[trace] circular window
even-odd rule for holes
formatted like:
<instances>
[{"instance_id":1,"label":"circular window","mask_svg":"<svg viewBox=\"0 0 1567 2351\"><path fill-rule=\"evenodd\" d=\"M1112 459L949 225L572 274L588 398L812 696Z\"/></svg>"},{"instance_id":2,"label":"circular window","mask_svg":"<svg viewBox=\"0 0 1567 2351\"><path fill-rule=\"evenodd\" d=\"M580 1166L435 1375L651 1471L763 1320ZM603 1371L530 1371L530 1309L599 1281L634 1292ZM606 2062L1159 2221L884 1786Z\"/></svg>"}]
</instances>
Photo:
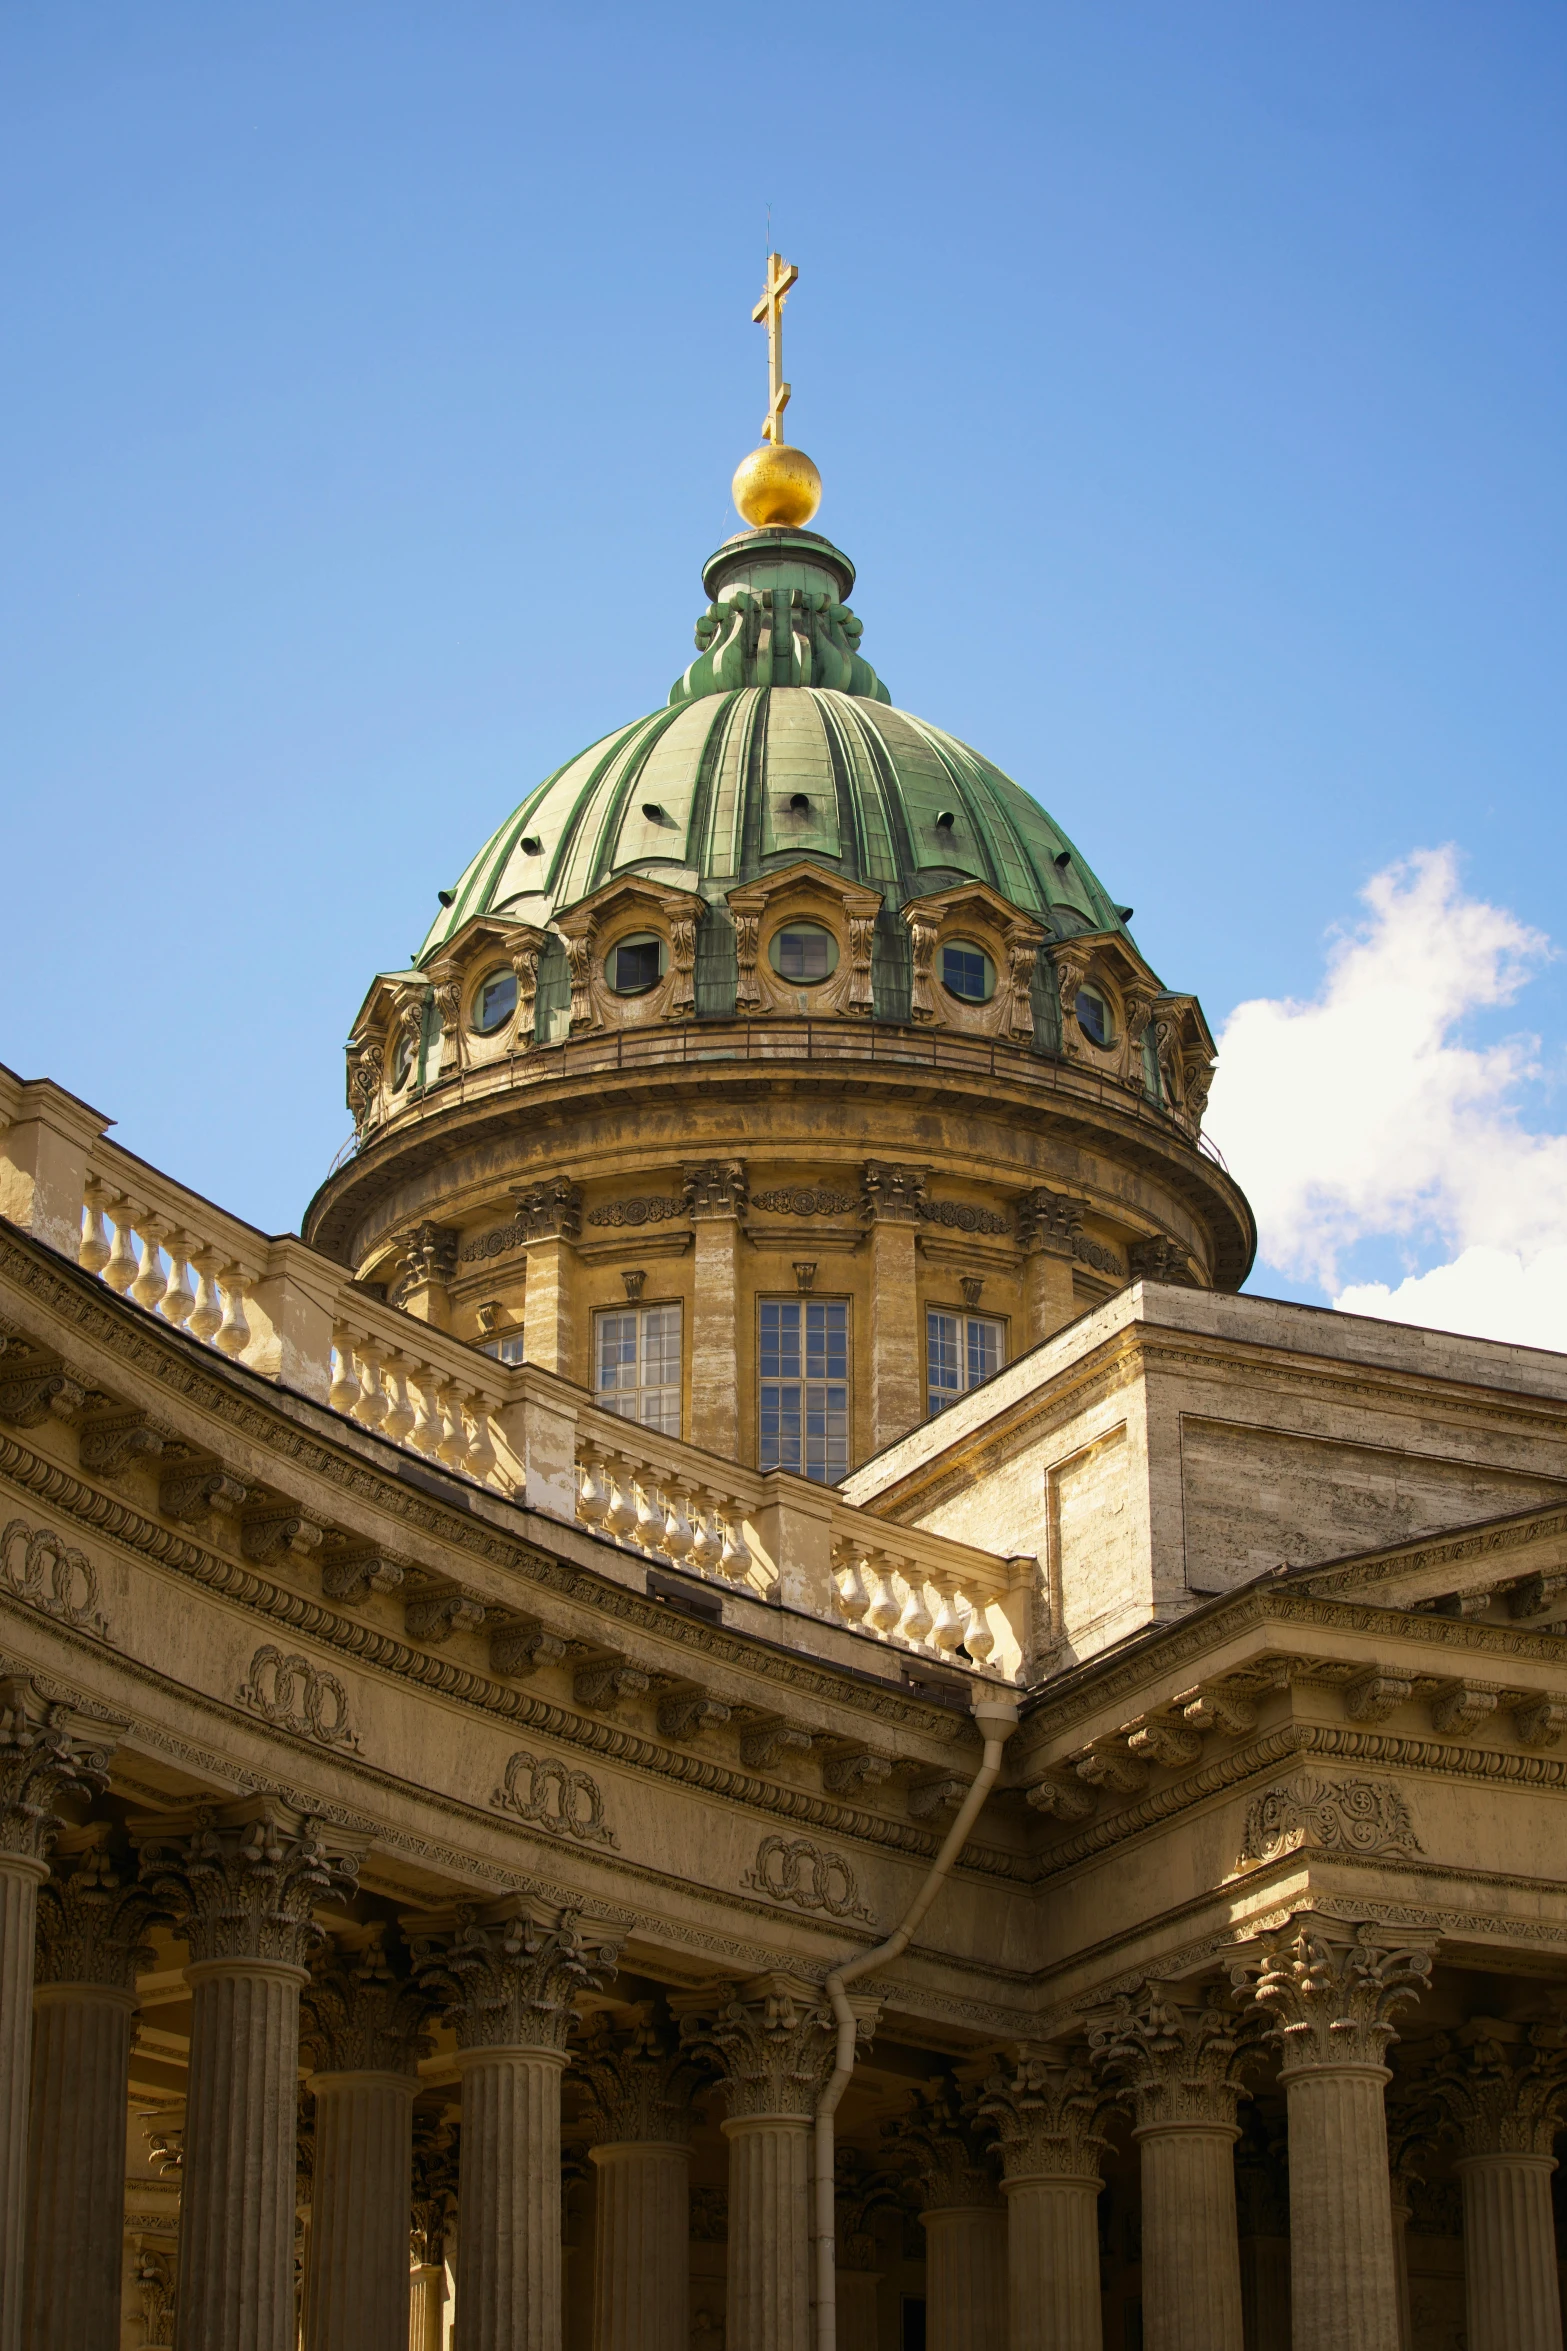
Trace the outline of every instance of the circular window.
<instances>
[{"instance_id":1,"label":"circular window","mask_svg":"<svg viewBox=\"0 0 1567 2351\"><path fill-rule=\"evenodd\" d=\"M817 924L801 923L786 926L774 934L769 951L773 968L786 980L811 985L826 979L834 972L838 958L837 942L830 931Z\"/></svg>"},{"instance_id":2,"label":"circular window","mask_svg":"<svg viewBox=\"0 0 1567 2351\"><path fill-rule=\"evenodd\" d=\"M471 1025L475 1033L484 1036L492 1035L509 1021L516 1010L518 989L515 973L506 969L499 969L486 976L480 983L472 1006Z\"/></svg>"},{"instance_id":3,"label":"circular window","mask_svg":"<svg viewBox=\"0 0 1567 2351\"><path fill-rule=\"evenodd\" d=\"M995 968L989 956L972 941L956 940L944 944L941 950L941 981L947 991L960 1000L976 1003L989 1002L995 991Z\"/></svg>"},{"instance_id":4,"label":"circular window","mask_svg":"<svg viewBox=\"0 0 1567 2351\"><path fill-rule=\"evenodd\" d=\"M1108 1000L1097 988L1085 986L1078 992L1075 1002L1075 1010L1080 1027L1091 1043L1100 1048L1108 1048L1113 1042L1115 1031L1113 1014Z\"/></svg>"},{"instance_id":5,"label":"circular window","mask_svg":"<svg viewBox=\"0 0 1567 2351\"><path fill-rule=\"evenodd\" d=\"M610 950L605 967L606 978L612 990L621 995L642 994L655 986L663 974L665 962L663 941L654 933L637 933L621 940Z\"/></svg>"},{"instance_id":6,"label":"circular window","mask_svg":"<svg viewBox=\"0 0 1567 2351\"><path fill-rule=\"evenodd\" d=\"M400 1091L407 1083L412 1069L412 1051L406 1029L399 1028L394 1042L391 1059L391 1084L394 1091Z\"/></svg>"}]
</instances>

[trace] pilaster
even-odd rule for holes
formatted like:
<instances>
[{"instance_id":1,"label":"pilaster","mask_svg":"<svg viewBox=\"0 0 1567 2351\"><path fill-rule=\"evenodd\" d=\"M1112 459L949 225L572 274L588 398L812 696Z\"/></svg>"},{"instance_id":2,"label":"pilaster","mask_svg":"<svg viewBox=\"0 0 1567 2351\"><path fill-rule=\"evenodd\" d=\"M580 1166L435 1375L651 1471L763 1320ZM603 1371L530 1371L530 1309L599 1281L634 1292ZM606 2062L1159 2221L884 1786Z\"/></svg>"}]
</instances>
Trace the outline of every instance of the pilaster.
<instances>
[{"instance_id":1,"label":"pilaster","mask_svg":"<svg viewBox=\"0 0 1567 2351\"><path fill-rule=\"evenodd\" d=\"M63 1805L84 1804L105 1785L112 1739L62 1706L48 1703L25 1676L0 1677L0 2351L23 2351L23 2299L27 2226L30 2083L33 2048L33 1993L38 1892Z\"/></svg>"},{"instance_id":2,"label":"pilaster","mask_svg":"<svg viewBox=\"0 0 1567 2351\"><path fill-rule=\"evenodd\" d=\"M871 1380L870 1449L873 1453L905 1433L924 1419L926 1354L919 1313L916 1244L925 1198L926 1169L897 1163L869 1162L862 1173L864 1211L869 1222L871 1245Z\"/></svg>"},{"instance_id":3,"label":"pilaster","mask_svg":"<svg viewBox=\"0 0 1567 2351\"><path fill-rule=\"evenodd\" d=\"M158 1906L134 1880L134 1861L107 1823L61 1830L52 1874L39 1889L31 2103L24 2334L31 2351L90 2351L116 2338L120 2311L129 2062L135 2013L134 1972L152 1958L141 1939Z\"/></svg>"},{"instance_id":4,"label":"pilaster","mask_svg":"<svg viewBox=\"0 0 1567 2351\"><path fill-rule=\"evenodd\" d=\"M1233 2151L1241 2073L1254 2051L1256 2035L1216 1993L1189 1995L1153 1982L1119 2000L1112 2011L1093 2025L1092 2043L1107 2073L1131 2097L1141 2158L1143 2319L1146 2351L1244 2351Z\"/></svg>"},{"instance_id":5,"label":"pilaster","mask_svg":"<svg viewBox=\"0 0 1567 2351\"><path fill-rule=\"evenodd\" d=\"M418 1974L455 2028L463 2088L457 2286L464 2351L558 2351L562 2318L561 2265L560 2092L575 1998L614 1969L616 1946L601 1934L590 1945L575 1919L518 1895L492 1904L408 1922L417 1939Z\"/></svg>"},{"instance_id":6,"label":"pilaster","mask_svg":"<svg viewBox=\"0 0 1567 2351\"><path fill-rule=\"evenodd\" d=\"M308 1977L306 1961L319 1933L311 1916L316 1905L352 1889L358 1862L329 1849L319 1822L276 1797L258 1796L230 1805L131 1821L142 1854L143 1877L186 1941L192 2006L176 2312L176 2351L295 2351L297 2322L294 2271L299 1994Z\"/></svg>"},{"instance_id":7,"label":"pilaster","mask_svg":"<svg viewBox=\"0 0 1567 2351\"><path fill-rule=\"evenodd\" d=\"M1098 2126L1107 2101L1092 2074L1087 2046L1079 2042L1020 2044L1009 2063L988 2077L978 2103L977 2114L995 2132L1001 2153L1007 2209L1008 2351L1101 2351L1097 2214L1103 2134Z\"/></svg>"},{"instance_id":8,"label":"pilaster","mask_svg":"<svg viewBox=\"0 0 1567 2351\"><path fill-rule=\"evenodd\" d=\"M428 2002L388 1947L388 1930L382 1925L351 1930L316 1957L303 2001L302 2047L313 2064L314 2144L310 2248L304 2304L303 2351L374 2351L395 2340L408 2308L413 2101Z\"/></svg>"},{"instance_id":9,"label":"pilaster","mask_svg":"<svg viewBox=\"0 0 1567 2351\"><path fill-rule=\"evenodd\" d=\"M1550 2179L1556 2165L1552 2147L1567 2106L1567 2034L1558 2026L1526 2026L1479 2018L1451 2038L1438 2036L1439 2059L1429 2081L1463 2150L1454 2168L1462 2181L1463 2207L1468 2351L1561 2351L1563 2336Z\"/></svg>"},{"instance_id":10,"label":"pilaster","mask_svg":"<svg viewBox=\"0 0 1567 2351\"><path fill-rule=\"evenodd\" d=\"M1259 1959L1240 1963L1236 1981L1252 1977L1255 2001L1271 2019L1270 2034L1282 2051L1280 2078L1287 2091L1291 2230L1291 2315L1293 2351L1399 2351L1399 2295L1392 2225L1384 2087L1390 2076L1384 2060L1396 2008L1414 1998L1429 1978L1430 1958L1422 1949L1383 1945L1373 1929L1309 1914L1295 1920Z\"/></svg>"},{"instance_id":11,"label":"pilaster","mask_svg":"<svg viewBox=\"0 0 1567 2351\"><path fill-rule=\"evenodd\" d=\"M738 1257L747 1199L746 1170L741 1161L719 1161L689 1166L684 1172L684 1191L694 1230L694 1247L691 1352L691 1421L688 1441L737 1460L739 1453L738 1386L739 1278Z\"/></svg>"}]
</instances>

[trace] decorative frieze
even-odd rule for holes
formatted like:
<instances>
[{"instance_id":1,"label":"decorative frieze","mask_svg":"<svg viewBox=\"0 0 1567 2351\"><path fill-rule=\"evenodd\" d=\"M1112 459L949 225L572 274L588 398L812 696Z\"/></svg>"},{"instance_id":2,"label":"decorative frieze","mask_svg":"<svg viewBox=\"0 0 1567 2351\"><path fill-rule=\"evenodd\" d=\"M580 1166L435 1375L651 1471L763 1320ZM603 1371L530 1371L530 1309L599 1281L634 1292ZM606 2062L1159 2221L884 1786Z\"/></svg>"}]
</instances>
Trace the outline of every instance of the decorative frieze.
<instances>
[{"instance_id":1,"label":"decorative frieze","mask_svg":"<svg viewBox=\"0 0 1567 2351\"><path fill-rule=\"evenodd\" d=\"M769 1189L751 1195L751 1208L766 1214L790 1215L796 1217L847 1216L859 1213L861 1201L858 1195L819 1186L800 1186Z\"/></svg>"},{"instance_id":2,"label":"decorative frieze","mask_svg":"<svg viewBox=\"0 0 1567 2351\"><path fill-rule=\"evenodd\" d=\"M637 1195L602 1204L588 1212L586 1223L601 1227L636 1227L686 1219L688 1212L685 1199L664 1195Z\"/></svg>"},{"instance_id":3,"label":"decorative frieze","mask_svg":"<svg viewBox=\"0 0 1567 2351\"><path fill-rule=\"evenodd\" d=\"M519 1749L508 1759L502 1783L492 1793L491 1804L555 1837L617 1848L617 1838L605 1821L602 1794L594 1778L556 1758L538 1757Z\"/></svg>"},{"instance_id":4,"label":"decorative frieze","mask_svg":"<svg viewBox=\"0 0 1567 2351\"><path fill-rule=\"evenodd\" d=\"M874 1924L874 1914L859 1894L854 1870L848 1860L808 1839L791 1839L774 1834L761 1839L753 1866L741 1874L741 1884L775 1901L808 1912Z\"/></svg>"},{"instance_id":5,"label":"decorative frieze","mask_svg":"<svg viewBox=\"0 0 1567 2351\"><path fill-rule=\"evenodd\" d=\"M1362 1779L1328 1778L1303 1770L1265 1791L1251 1803L1246 1814L1238 1866L1267 1862L1302 1848L1364 1855L1414 1855L1423 1851L1404 1795L1390 1783Z\"/></svg>"},{"instance_id":6,"label":"decorative frieze","mask_svg":"<svg viewBox=\"0 0 1567 2351\"><path fill-rule=\"evenodd\" d=\"M273 1644L264 1644L255 1651L247 1676L238 1689L239 1702L273 1725L311 1739L324 1746L358 1751L358 1733L351 1727L348 1695L340 1679L302 1654L285 1655Z\"/></svg>"}]
</instances>

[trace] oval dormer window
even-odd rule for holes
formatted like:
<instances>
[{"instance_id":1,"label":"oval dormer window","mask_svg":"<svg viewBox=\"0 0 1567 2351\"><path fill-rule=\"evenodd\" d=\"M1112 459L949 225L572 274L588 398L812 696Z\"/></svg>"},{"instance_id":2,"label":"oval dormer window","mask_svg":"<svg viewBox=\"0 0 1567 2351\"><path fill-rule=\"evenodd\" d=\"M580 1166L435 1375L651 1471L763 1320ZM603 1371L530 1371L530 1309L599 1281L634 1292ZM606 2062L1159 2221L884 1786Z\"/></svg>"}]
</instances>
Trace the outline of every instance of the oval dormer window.
<instances>
[{"instance_id":1,"label":"oval dormer window","mask_svg":"<svg viewBox=\"0 0 1567 2351\"><path fill-rule=\"evenodd\" d=\"M480 983L474 998L471 1014L471 1026L476 1035L487 1036L495 1034L512 1018L516 1010L518 989L515 972L503 968L488 974Z\"/></svg>"},{"instance_id":2,"label":"oval dormer window","mask_svg":"<svg viewBox=\"0 0 1567 2351\"><path fill-rule=\"evenodd\" d=\"M953 996L964 1002L983 1003L990 1001L995 991L995 967L989 956L974 941L956 940L944 943L941 950L940 971L943 987Z\"/></svg>"},{"instance_id":3,"label":"oval dormer window","mask_svg":"<svg viewBox=\"0 0 1567 2351\"><path fill-rule=\"evenodd\" d=\"M608 984L616 994L630 996L645 993L657 984L665 969L664 943L656 934L644 932L632 935L617 942L607 955L605 970Z\"/></svg>"},{"instance_id":4,"label":"oval dormer window","mask_svg":"<svg viewBox=\"0 0 1567 2351\"><path fill-rule=\"evenodd\" d=\"M838 961L838 946L833 934L821 925L809 923L789 924L774 934L769 951L774 970L784 979L796 984L813 985L831 977Z\"/></svg>"},{"instance_id":5,"label":"oval dormer window","mask_svg":"<svg viewBox=\"0 0 1567 2351\"><path fill-rule=\"evenodd\" d=\"M1110 1047L1114 1040L1115 1032L1114 1016L1108 1000L1096 987L1085 986L1079 990L1075 1002L1076 1015L1082 1031L1092 1044L1102 1049Z\"/></svg>"}]
</instances>

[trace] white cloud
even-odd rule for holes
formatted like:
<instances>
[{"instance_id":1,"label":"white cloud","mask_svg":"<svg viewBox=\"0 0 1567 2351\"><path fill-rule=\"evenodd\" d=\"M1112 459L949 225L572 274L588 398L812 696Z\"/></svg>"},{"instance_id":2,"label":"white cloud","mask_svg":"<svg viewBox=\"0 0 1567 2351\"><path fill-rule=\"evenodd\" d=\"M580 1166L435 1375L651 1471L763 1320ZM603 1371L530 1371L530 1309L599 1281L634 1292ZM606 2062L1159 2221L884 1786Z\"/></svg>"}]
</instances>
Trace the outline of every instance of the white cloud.
<instances>
[{"instance_id":1,"label":"white cloud","mask_svg":"<svg viewBox=\"0 0 1567 2351\"><path fill-rule=\"evenodd\" d=\"M1379 873L1364 890L1365 921L1332 944L1323 988L1309 1001L1259 999L1237 1006L1223 1029L1210 1119L1216 1138L1258 1213L1262 1258L1283 1271L1317 1280L1344 1309L1540 1345L1567 1347L1567 1136L1527 1132L1520 1117L1524 1086L1538 1076L1536 1039L1517 1037L1482 1047L1463 1041L1468 1015L1511 1003L1552 948L1506 910L1464 894L1453 850L1421 851ZM1442 1247L1449 1259L1398 1284L1339 1285L1342 1253L1372 1238L1402 1243L1412 1264Z\"/></svg>"}]
</instances>

